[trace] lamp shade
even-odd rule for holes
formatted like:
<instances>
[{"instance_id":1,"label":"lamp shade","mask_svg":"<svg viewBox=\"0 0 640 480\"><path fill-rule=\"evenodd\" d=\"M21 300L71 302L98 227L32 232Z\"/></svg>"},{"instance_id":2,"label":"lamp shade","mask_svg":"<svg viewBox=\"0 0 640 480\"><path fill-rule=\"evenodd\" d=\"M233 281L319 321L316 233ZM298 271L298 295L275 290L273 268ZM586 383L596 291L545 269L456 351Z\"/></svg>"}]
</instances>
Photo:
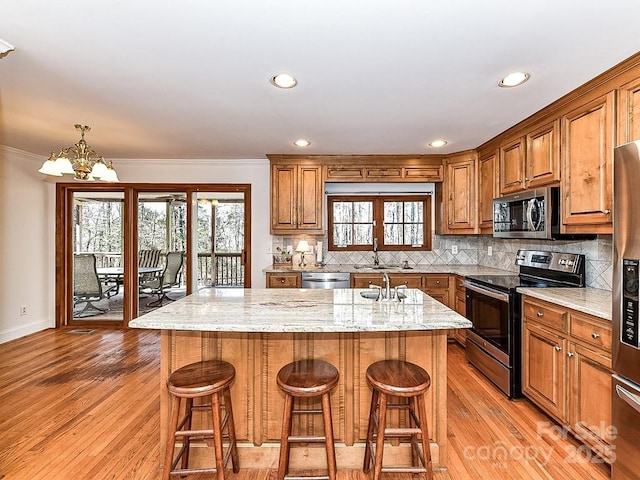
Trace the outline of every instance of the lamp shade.
<instances>
[{"instance_id":1,"label":"lamp shade","mask_svg":"<svg viewBox=\"0 0 640 480\"><path fill-rule=\"evenodd\" d=\"M296 251L299 252L308 252L309 250L309 245L307 241L305 240L300 240L296 248Z\"/></svg>"},{"instance_id":2,"label":"lamp shade","mask_svg":"<svg viewBox=\"0 0 640 480\"><path fill-rule=\"evenodd\" d=\"M59 170L58 166L55 161L49 159L44 162L42 166L37 172L52 176L61 176L63 175Z\"/></svg>"}]
</instances>

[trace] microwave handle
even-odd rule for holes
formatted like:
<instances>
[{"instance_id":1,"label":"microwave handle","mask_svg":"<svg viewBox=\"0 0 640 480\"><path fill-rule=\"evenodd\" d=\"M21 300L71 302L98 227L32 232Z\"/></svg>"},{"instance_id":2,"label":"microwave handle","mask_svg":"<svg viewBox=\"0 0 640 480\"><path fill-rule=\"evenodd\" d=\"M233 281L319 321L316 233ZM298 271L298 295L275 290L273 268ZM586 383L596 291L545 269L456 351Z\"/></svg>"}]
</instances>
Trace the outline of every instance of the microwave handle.
<instances>
[{"instance_id":1,"label":"microwave handle","mask_svg":"<svg viewBox=\"0 0 640 480\"><path fill-rule=\"evenodd\" d=\"M533 210L537 203L536 197L529 200L526 214L527 218L527 222L531 231L536 232L539 228L542 221L542 216L538 215L539 219L537 225L534 224L533 219Z\"/></svg>"}]
</instances>

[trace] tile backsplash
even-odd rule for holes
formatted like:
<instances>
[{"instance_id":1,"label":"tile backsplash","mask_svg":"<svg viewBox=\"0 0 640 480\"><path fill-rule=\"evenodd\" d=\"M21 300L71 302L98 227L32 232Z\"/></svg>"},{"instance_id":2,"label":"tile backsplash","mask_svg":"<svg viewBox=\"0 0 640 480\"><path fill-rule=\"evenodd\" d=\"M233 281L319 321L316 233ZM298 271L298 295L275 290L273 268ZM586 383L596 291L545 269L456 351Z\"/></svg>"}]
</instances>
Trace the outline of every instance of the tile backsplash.
<instances>
[{"instance_id":1,"label":"tile backsplash","mask_svg":"<svg viewBox=\"0 0 640 480\"><path fill-rule=\"evenodd\" d=\"M434 235L432 239L432 251L421 251L379 252L380 263L400 263L406 260L411 264L459 264L487 266L517 272L518 268L514 263L516 251L521 248L585 254L586 263L586 285L590 287L607 290L612 290L613 252L612 235L600 235L595 240L575 241L535 241L494 238L490 236L448 236ZM371 251L363 252L330 252L326 250L327 238L319 237L304 237L314 249L317 240L323 242L323 259L326 264L358 264L371 263L373 255ZM300 238L288 236L273 236L272 241L273 249L290 245L296 246ZM458 253L453 255L452 246L458 246ZM306 259L313 260L316 256L309 254ZM488 255L488 247L492 247L492 256ZM294 257L294 263L298 258Z\"/></svg>"}]
</instances>

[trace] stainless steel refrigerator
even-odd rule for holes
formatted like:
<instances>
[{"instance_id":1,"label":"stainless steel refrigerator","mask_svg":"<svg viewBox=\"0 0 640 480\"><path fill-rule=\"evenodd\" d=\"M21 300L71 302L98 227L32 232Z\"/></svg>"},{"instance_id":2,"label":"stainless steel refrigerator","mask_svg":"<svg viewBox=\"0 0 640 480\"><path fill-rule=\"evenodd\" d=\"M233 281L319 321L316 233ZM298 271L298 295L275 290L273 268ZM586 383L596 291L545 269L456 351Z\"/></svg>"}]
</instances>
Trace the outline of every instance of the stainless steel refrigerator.
<instances>
[{"instance_id":1,"label":"stainless steel refrigerator","mask_svg":"<svg viewBox=\"0 0 640 480\"><path fill-rule=\"evenodd\" d=\"M613 349L612 408L613 426L617 431L614 437L614 447L615 460L612 464L612 480L640 479L640 351L639 328L640 309L639 298L640 272L640 140L617 147L614 152L614 235L613 294Z\"/></svg>"}]
</instances>

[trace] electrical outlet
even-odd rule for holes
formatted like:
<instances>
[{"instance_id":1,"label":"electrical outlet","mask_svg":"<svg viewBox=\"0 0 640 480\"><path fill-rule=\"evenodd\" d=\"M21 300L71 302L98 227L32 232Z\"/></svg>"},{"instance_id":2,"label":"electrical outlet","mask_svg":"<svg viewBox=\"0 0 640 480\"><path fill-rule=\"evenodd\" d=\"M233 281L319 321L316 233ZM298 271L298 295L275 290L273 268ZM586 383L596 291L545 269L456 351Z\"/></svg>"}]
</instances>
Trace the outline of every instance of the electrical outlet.
<instances>
[{"instance_id":1,"label":"electrical outlet","mask_svg":"<svg viewBox=\"0 0 640 480\"><path fill-rule=\"evenodd\" d=\"M458 247L457 245L453 245L451 248L452 252L453 255L457 255L458 253Z\"/></svg>"},{"instance_id":2,"label":"electrical outlet","mask_svg":"<svg viewBox=\"0 0 640 480\"><path fill-rule=\"evenodd\" d=\"M27 315L27 306L25 305L21 305L20 308L20 316L24 316Z\"/></svg>"},{"instance_id":3,"label":"electrical outlet","mask_svg":"<svg viewBox=\"0 0 640 480\"><path fill-rule=\"evenodd\" d=\"M492 246L488 246L487 250L487 254L488 256L492 256Z\"/></svg>"}]
</instances>

